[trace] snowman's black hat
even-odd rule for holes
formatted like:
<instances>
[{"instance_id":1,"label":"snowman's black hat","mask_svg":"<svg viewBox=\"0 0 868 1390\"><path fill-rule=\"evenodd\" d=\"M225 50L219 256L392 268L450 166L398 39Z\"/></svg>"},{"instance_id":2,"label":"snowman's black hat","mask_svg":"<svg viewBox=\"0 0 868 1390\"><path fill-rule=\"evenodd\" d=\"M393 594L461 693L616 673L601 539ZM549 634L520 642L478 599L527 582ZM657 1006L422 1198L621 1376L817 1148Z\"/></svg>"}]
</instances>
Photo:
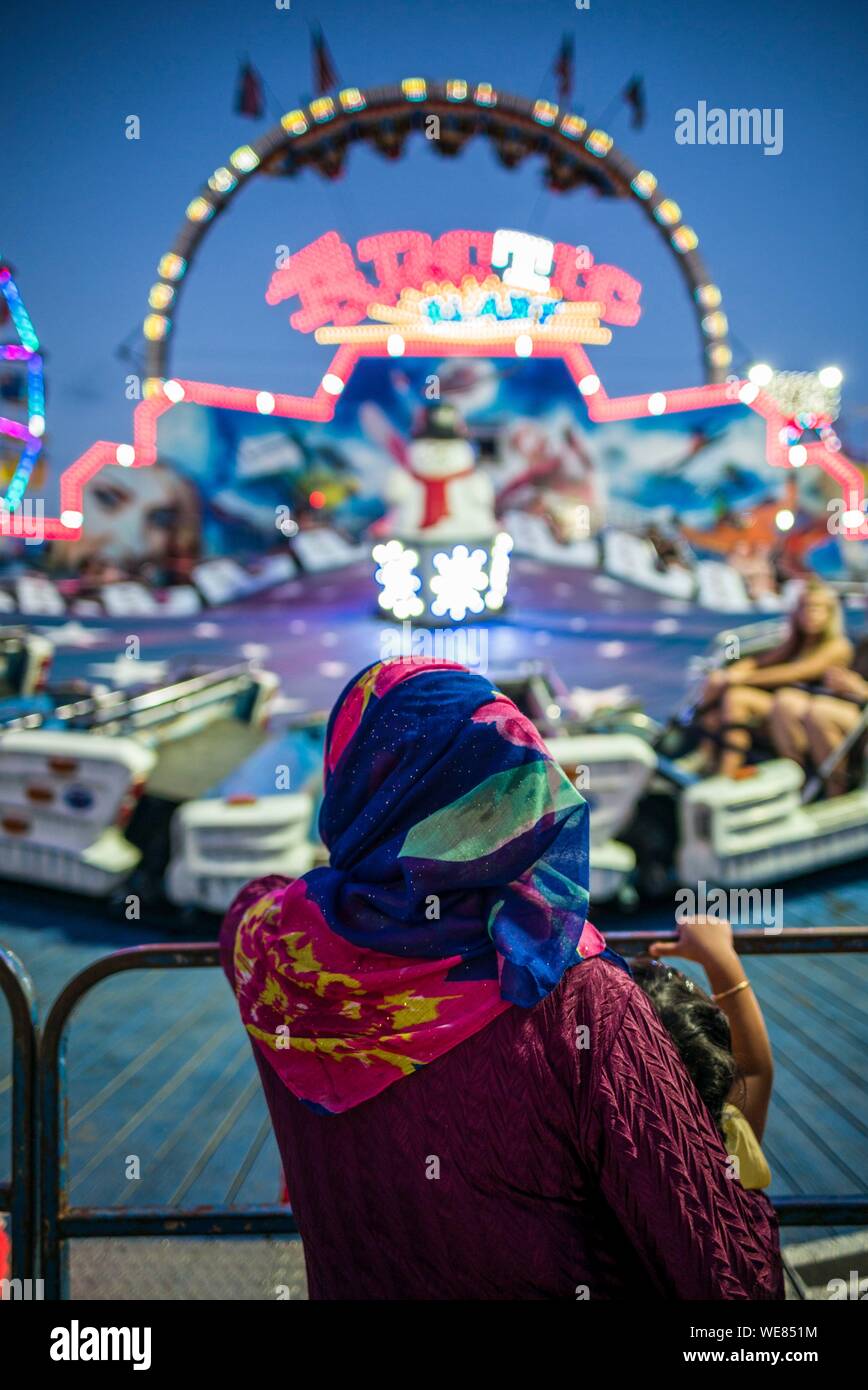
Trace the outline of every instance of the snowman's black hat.
<instances>
[{"instance_id":1,"label":"snowman's black hat","mask_svg":"<svg viewBox=\"0 0 868 1390\"><path fill-rule=\"evenodd\" d=\"M447 403L436 403L423 409L415 420L412 434L414 439L456 440L467 438L467 427L461 414L454 405Z\"/></svg>"}]
</instances>

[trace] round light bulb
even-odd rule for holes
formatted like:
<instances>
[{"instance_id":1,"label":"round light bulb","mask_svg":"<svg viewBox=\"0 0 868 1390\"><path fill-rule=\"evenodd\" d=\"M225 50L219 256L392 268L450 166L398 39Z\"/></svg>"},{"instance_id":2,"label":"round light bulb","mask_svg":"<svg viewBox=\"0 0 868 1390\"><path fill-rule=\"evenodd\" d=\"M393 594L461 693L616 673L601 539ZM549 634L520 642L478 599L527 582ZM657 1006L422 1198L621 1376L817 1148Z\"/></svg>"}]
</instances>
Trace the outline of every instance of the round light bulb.
<instances>
[{"instance_id":1,"label":"round light bulb","mask_svg":"<svg viewBox=\"0 0 868 1390\"><path fill-rule=\"evenodd\" d=\"M750 381L759 387L767 386L772 380L774 373L772 367L764 363L759 363L750 368L748 374Z\"/></svg>"},{"instance_id":2,"label":"round light bulb","mask_svg":"<svg viewBox=\"0 0 868 1390\"><path fill-rule=\"evenodd\" d=\"M819 381L822 386L827 389L837 389L842 384L843 378L843 374L839 368L834 366L827 366L819 371L818 376Z\"/></svg>"}]
</instances>

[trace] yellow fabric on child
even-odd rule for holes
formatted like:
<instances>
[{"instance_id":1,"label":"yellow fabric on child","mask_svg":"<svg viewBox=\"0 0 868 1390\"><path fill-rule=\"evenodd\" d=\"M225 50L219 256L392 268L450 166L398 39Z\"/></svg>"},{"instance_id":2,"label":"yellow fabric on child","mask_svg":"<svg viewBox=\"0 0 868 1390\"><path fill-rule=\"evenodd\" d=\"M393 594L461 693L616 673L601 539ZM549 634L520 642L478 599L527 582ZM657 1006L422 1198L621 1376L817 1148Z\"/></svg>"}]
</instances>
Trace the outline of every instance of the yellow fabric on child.
<instances>
[{"instance_id":1,"label":"yellow fabric on child","mask_svg":"<svg viewBox=\"0 0 868 1390\"><path fill-rule=\"evenodd\" d=\"M759 1142L749 1122L741 1111L734 1104L728 1103L724 1106L723 1119L724 1136L728 1155L737 1158L739 1179L745 1190L765 1189L771 1182L771 1173Z\"/></svg>"}]
</instances>

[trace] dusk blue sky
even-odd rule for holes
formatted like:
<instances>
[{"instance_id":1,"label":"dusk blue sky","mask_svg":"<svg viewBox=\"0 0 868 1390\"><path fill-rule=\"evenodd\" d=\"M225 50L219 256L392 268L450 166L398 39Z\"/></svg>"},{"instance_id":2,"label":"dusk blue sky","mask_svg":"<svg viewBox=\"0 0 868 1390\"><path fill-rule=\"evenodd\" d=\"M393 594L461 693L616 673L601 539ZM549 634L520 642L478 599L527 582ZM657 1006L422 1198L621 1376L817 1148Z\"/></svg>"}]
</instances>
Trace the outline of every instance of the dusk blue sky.
<instances>
[{"instance_id":1,"label":"dusk blue sky","mask_svg":"<svg viewBox=\"0 0 868 1390\"><path fill-rule=\"evenodd\" d=\"M50 455L56 472L96 438L129 439L131 409L116 348L141 323L159 255L170 246L187 203L214 168L312 91L309 25L321 22L343 84L365 87L415 76L489 81L501 90L556 99L552 67L563 32L575 36L576 68L573 108L597 120L634 72L644 76L650 118L644 131L633 132L621 105L607 127L627 154L652 171L698 233L710 276L721 286L739 363L763 359L782 369L842 366L851 441L865 447L868 376L865 348L865 9L844 1L699 5L687 1L595 0L578 12L572 0L358 0L293 0L290 11L277 10L272 0L195 0L139 4L10 1L4 23L4 71L1 98L5 177L0 249L15 265L22 294L48 353ZM178 375L269 389L313 391L330 352L289 328L287 306L267 307L264 297L278 244L298 248L334 227L350 242L383 229L516 228L591 247L597 259L622 265L644 283L642 322L590 353L610 392L674 387L702 380L696 329L678 267L635 206L578 192L564 196L543 191L540 161L528 160L517 173L501 169L488 142L473 141L458 160L439 159L415 136L398 164L356 146L342 181L329 184L312 172L292 181L255 179L208 235L186 283L175 332L173 370ZM770 158L758 147L682 146L674 142L675 111L704 99L710 106L783 108L783 153ZM239 58L247 54L266 80L268 118L258 123L233 114ZM141 118L141 140L125 139L125 119L133 113Z\"/></svg>"}]
</instances>

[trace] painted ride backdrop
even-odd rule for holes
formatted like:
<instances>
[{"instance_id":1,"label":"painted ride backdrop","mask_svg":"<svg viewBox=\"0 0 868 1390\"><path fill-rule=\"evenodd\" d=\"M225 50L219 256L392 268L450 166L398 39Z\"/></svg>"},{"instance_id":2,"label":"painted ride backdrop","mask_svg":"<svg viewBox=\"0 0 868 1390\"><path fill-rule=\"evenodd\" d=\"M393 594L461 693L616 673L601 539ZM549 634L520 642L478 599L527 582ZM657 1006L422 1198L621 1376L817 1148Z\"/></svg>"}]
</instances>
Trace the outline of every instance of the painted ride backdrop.
<instances>
[{"instance_id":1,"label":"painted ride backdrop","mask_svg":"<svg viewBox=\"0 0 868 1390\"><path fill-rule=\"evenodd\" d=\"M592 422L563 361L436 357L395 362L382 359L358 362L329 423L269 418L215 407L181 404L158 421L158 464L152 469L126 470L121 481L128 496L116 497L99 474L86 489L87 549L111 553L118 562L149 558L173 530L173 549L191 547L198 556L257 555L281 542L275 519L278 507L287 507L302 525L328 521L357 539L384 514L384 482L421 404L446 398L461 410L478 447L479 465L491 472L502 511L541 514L560 545L612 525L639 531L651 526L677 527L695 549L713 554L727 552L738 535L748 547L771 551L782 539L774 520L783 508L794 511L803 558L827 574L843 573L847 547L828 531L827 501L835 492L825 475L813 469L801 477L767 466L762 419L737 401L726 413L711 409L634 421Z\"/></svg>"},{"instance_id":2,"label":"painted ride backdrop","mask_svg":"<svg viewBox=\"0 0 868 1390\"><path fill-rule=\"evenodd\" d=\"M375 270L370 280L336 232L322 236L275 268L265 299L274 306L299 299L289 324L337 350L312 397L303 397L154 376L134 412L132 442L95 441L60 477L60 515L32 522L33 541L47 540L50 569L99 581L137 575L155 585L186 580L197 561L226 556L242 561L285 549L287 540L323 525L344 545L387 534L398 518L385 516L390 471L408 466L407 442L424 407L446 400L464 419L495 494L499 525L513 537L516 552L554 563L604 567L632 579L641 558L650 587L693 593L676 571L695 571L706 557L738 571L739 604L775 596L782 582L809 567L841 578L865 566L864 548L850 542L868 537L862 471L843 454L835 430L841 372L779 373L762 364L743 382L735 375L700 386L610 398L599 376L613 329L628 330L641 316L641 284L626 271L595 260L590 250L502 229L495 232L452 231L437 238L408 230L360 240L355 255ZM708 283L697 287L709 334L720 330L719 289ZM156 342L169 328L159 313L145 322Z\"/></svg>"}]
</instances>

